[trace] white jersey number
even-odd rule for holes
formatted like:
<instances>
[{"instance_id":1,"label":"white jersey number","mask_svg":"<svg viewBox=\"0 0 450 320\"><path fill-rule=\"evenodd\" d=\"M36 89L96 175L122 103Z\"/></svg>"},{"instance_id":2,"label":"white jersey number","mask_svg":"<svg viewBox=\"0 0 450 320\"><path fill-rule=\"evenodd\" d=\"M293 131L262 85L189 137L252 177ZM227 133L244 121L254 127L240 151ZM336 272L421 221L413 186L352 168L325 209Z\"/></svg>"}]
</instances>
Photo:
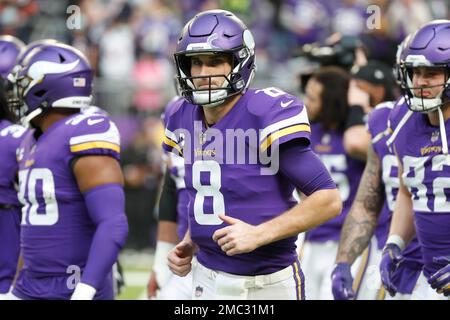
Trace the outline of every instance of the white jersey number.
<instances>
[{"instance_id":1,"label":"white jersey number","mask_svg":"<svg viewBox=\"0 0 450 320\"><path fill-rule=\"evenodd\" d=\"M436 177L433 182L433 191L435 199L434 204L434 212L450 212L450 203L447 199L447 196L445 190L450 188L450 177ZM442 171L444 170L443 166L448 164L447 159L450 156L442 155L438 155L432 158L432 171Z\"/></svg>"},{"instance_id":2,"label":"white jersey number","mask_svg":"<svg viewBox=\"0 0 450 320\"><path fill-rule=\"evenodd\" d=\"M221 184L221 169L219 164L215 161L209 160L194 162L192 169L192 178L193 186L197 191L194 202L194 216L196 221L201 225L219 225L223 223L221 219L217 216L220 214L225 214L225 208L224 195L220 192ZM205 197L212 197L213 201L213 213L204 213L204 205ZM201 172L209 173L209 184L204 186L201 182Z\"/></svg>"},{"instance_id":3,"label":"white jersey number","mask_svg":"<svg viewBox=\"0 0 450 320\"><path fill-rule=\"evenodd\" d=\"M19 191L18 198L23 205L22 210L22 225L31 224L29 225L44 226L48 226L56 224L59 218L59 212L55 194L55 188L54 179L51 171L46 168L37 168L29 170L23 170L19 171ZM44 211L38 214L39 202L36 193L36 185L40 182L42 186L42 196L45 206Z\"/></svg>"},{"instance_id":4,"label":"white jersey number","mask_svg":"<svg viewBox=\"0 0 450 320\"><path fill-rule=\"evenodd\" d=\"M386 198L387 205L390 211L393 211L396 198L394 194L394 189L398 190L399 186L399 181L398 176L391 176L392 168L398 168L397 160L394 155L385 155L382 160L382 178L385 186L385 190Z\"/></svg>"},{"instance_id":5,"label":"white jersey number","mask_svg":"<svg viewBox=\"0 0 450 320\"><path fill-rule=\"evenodd\" d=\"M268 88L260 89L255 91L255 94L262 92L267 95L273 98L276 98L280 96L286 95L286 92L283 91L275 87L270 87Z\"/></svg>"},{"instance_id":6,"label":"white jersey number","mask_svg":"<svg viewBox=\"0 0 450 320\"><path fill-rule=\"evenodd\" d=\"M413 207L415 211L431 212L450 212L450 203L447 199L445 189L450 189L450 177L438 177L433 180L432 185L433 209L431 210L428 205L427 188L425 184L423 184L425 176L425 163L429 157L419 157L403 156L403 163L404 171L402 177L405 185L411 193L415 192L412 199L413 203ZM440 172L444 170L444 165L447 165L447 155L437 155L432 158L432 171Z\"/></svg>"},{"instance_id":7,"label":"white jersey number","mask_svg":"<svg viewBox=\"0 0 450 320\"><path fill-rule=\"evenodd\" d=\"M342 201L346 201L350 194L350 190L349 181L347 176L344 172L347 168L347 163L346 158L344 154L338 155L323 154L319 156L328 170L332 178L338 187L341 197Z\"/></svg>"}]
</instances>

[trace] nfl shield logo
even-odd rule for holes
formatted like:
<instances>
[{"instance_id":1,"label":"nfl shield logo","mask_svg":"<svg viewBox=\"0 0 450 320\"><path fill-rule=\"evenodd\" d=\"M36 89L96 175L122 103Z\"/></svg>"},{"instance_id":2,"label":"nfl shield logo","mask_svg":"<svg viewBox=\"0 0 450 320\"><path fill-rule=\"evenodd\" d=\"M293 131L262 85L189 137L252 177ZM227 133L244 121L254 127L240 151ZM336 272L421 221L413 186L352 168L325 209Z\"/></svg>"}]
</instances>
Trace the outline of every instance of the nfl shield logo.
<instances>
[{"instance_id":1,"label":"nfl shield logo","mask_svg":"<svg viewBox=\"0 0 450 320\"><path fill-rule=\"evenodd\" d=\"M200 297L203 293L203 288L201 286L197 286L195 290L195 297Z\"/></svg>"},{"instance_id":2,"label":"nfl shield logo","mask_svg":"<svg viewBox=\"0 0 450 320\"><path fill-rule=\"evenodd\" d=\"M331 138L330 134L324 134L321 140L321 143L325 145L328 145L330 143L331 139Z\"/></svg>"},{"instance_id":3,"label":"nfl shield logo","mask_svg":"<svg viewBox=\"0 0 450 320\"><path fill-rule=\"evenodd\" d=\"M438 140L439 136L439 131L436 131L432 133L431 142L434 143Z\"/></svg>"},{"instance_id":4,"label":"nfl shield logo","mask_svg":"<svg viewBox=\"0 0 450 320\"><path fill-rule=\"evenodd\" d=\"M199 142L202 146L206 141L206 133L203 133L203 132L199 134Z\"/></svg>"}]
</instances>

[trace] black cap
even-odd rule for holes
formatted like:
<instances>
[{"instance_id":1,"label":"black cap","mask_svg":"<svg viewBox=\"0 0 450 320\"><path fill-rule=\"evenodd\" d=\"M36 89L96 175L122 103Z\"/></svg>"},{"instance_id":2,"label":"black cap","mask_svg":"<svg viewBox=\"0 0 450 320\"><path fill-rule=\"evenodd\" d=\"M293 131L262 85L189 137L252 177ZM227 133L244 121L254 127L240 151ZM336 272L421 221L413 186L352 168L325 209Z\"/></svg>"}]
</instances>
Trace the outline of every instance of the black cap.
<instances>
[{"instance_id":1,"label":"black cap","mask_svg":"<svg viewBox=\"0 0 450 320\"><path fill-rule=\"evenodd\" d=\"M352 78L357 79L364 80L372 84L377 85L384 85L384 86L392 84L395 81L393 73L393 69L384 63L378 61L369 61L366 65L362 66L354 66L351 70Z\"/></svg>"}]
</instances>

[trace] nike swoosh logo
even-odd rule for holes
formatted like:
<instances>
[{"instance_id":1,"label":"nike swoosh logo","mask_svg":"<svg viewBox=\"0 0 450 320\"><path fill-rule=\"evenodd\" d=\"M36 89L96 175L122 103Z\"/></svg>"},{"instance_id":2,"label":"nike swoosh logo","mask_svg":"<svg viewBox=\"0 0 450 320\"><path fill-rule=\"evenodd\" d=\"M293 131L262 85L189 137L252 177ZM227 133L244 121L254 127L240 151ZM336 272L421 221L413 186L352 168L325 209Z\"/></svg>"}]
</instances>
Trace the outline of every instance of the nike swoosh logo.
<instances>
[{"instance_id":1,"label":"nike swoosh logo","mask_svg":"<svg viewBox=\"0 0 450 320\"><path fill-rule=\"evenodd\" d=\"M291 100L286 102L282 101L281 103L281 107L284 108L288 107L294 100Z\"/></svg>"},{"instance_id":2,"label":"nike swoosh logo","mask_svg":"<svg viewBox=\"0 0 450 320\"><path fill-rule=\"evenodd\" d=\"M105 120L103 119L88 119L87 121L88 125L92 126L93 125L97 124Z\"/></svg>"}]
</instances>

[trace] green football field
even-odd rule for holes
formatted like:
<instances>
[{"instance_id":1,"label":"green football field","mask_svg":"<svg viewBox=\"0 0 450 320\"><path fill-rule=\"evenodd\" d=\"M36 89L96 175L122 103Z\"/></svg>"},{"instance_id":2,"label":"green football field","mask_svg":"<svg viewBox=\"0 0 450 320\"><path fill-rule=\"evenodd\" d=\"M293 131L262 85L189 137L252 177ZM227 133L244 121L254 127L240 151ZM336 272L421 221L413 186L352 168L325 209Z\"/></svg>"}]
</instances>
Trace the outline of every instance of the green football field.
<instances>
[{"instance_id":1,"label":"green football field","mask_svg":"<svg viewBox=\"0 0 450 320\"><path fill-rule=\"evenodd\" d=\"M124 251L119 258L123 269L125 283L125 287L121 293L117 298L117 300L139 300L146 299L146 287L147 283L153 263L153 252L140 252Z\"/></svg>"}]
</instances>

